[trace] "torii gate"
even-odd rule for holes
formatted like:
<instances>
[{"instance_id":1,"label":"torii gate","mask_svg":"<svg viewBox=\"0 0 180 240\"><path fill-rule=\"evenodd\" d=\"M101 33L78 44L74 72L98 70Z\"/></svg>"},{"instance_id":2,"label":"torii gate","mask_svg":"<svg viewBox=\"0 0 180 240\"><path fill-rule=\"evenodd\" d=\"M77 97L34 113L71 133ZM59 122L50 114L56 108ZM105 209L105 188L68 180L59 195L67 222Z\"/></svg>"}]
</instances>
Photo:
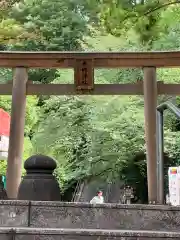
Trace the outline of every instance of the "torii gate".
<instances>
[{"instance_id":1,"label":"torii gate","mask_svg":"<svg viewBox=\"0 0 180 240\"><path fill-rule=\"evenodd\" d=\"M146 139L147 161L148 189L149 203L158 203L157 184L157 179L156 132L157 134L156 119L157 95L165 94L170 95L176 95L180 94L180 84L166 84L156 81L156 68L167 67L180 67L180 52L91 52L0 52L0 67L7 68L13 68L13 83L0 84L0 95L12 95L11 123L10 130L10 136L8 156L7 177L7 189L8 197L12 199L16 199L21 176L22 158L23 148L24 130L26 99L26 95L78 95L83 94L106 95L144 95L145 117L145 133ZM142 68L144 72L144 77L143 81L132 84L94 84L94 68ZM28 81L28 68L70 68L74 69L74 84L35 84Z\"/></svg>"}]
</instances>

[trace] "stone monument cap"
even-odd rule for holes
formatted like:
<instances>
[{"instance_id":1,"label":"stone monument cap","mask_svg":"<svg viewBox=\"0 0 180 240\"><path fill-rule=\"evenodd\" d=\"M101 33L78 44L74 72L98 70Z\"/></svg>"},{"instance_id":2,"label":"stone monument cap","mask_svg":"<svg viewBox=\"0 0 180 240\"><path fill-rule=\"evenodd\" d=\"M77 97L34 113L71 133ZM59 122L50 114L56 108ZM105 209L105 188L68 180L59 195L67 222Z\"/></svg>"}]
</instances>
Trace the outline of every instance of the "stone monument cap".
<instances>
[{"instance_id":1,"label":"stone monument cap","mask_svg":"<svg viewBox=\"0 0 180 240\"><path fill-rule=\"evenodd\" d=\"M53 171L56 167L57 165L54 159L48 156L43 155L39 154L38 155L34 155L30 157L26 160L24 164L24 168L28 171L29 170L49 170Z\"/></svg>"}]
</instances>

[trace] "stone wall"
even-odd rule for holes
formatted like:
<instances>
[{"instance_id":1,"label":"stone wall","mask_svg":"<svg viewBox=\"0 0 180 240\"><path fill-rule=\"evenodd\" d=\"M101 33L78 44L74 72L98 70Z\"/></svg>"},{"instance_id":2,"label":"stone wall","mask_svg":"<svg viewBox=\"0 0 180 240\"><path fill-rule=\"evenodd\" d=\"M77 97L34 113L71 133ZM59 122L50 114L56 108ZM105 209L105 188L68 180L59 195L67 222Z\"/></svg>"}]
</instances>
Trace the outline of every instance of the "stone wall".
<instances>
[{"instance_id":1,"label":"stone wall","mask_svg":"<svg viewBox=\"0 0 180 240\"><path fill-rule=\"evenodd\" d=\"M0 203L0 227L6 227L4 226L13 227L27 227L29 224L30 211L29 202L27 201L5 201L1 200Z\"/></svg>"},{"instance_id":2,"label":"stone wall","mask_svg":"<svg viewBox=\"0 0 180 240\"><path fill-rule=\"evenodd\" d=\"M130 205L108 204L93 206L87 203L74 203L52 202L7 201L0 201L0 227L35 227L58 228L80 228L95 229L140 230L173 231L180 232L180 207L149 205Z\"/></svg>"},{"instance_id":3,"label":"stone wall","mask_svg":"<svg viewBox=\"0 0 180 240\"><path fill-rule=\"evenodd\" d=\"M0 239L3 240L148 240L146 239L161 240L165 239L168 240L175 240L180 239L180 233L162 232L142 231L126 231L116 230L112 231L104 230L77 230L73 229L69 230L61 229L49 229L27 228L4 228L0 227Z\"/></svg>"}]
</instances>

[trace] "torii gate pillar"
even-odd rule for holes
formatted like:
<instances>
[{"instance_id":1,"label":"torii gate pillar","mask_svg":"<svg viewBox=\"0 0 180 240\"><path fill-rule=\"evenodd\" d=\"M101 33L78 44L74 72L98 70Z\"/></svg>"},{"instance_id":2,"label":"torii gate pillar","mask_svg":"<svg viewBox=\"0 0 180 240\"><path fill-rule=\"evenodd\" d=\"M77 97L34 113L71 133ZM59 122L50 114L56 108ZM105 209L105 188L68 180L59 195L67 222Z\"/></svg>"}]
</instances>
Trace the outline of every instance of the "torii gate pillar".
<instances>
[{"instance_id":1,"label":"torii gate pillar","mask_svg":"<svg viewBox=\"0 0 180 240\"><path fill-rule=\"evenodd\" d=\"M152 67L147 67L145 68L144 69L144 105L145 111L145 136L146 140L147 166L148 190L148 195L149 203L152 204L156 204L157 202L157 158L156 153L157 149L156 144L156 137L157 133L156 118L157 96L157 89L156 72L156 68Z\"/></svg>"},{"instance_id":2,"label":"torii gate pillar","mask_svg":"<svg viewBox=\"0 0 180 240\"><path fill-rule=\"evenodd\" d=\"M13 81L12 95L11 118L10 130L9 145L8 155L7 170L7 194L9 199L16 199L20 182L21 182L22 164L23 145L24 139L24 129L25 119L26 97L26 85L28 78L27 69L25 68L17 68L14 70Z\"/></svg>"}]
</instances>

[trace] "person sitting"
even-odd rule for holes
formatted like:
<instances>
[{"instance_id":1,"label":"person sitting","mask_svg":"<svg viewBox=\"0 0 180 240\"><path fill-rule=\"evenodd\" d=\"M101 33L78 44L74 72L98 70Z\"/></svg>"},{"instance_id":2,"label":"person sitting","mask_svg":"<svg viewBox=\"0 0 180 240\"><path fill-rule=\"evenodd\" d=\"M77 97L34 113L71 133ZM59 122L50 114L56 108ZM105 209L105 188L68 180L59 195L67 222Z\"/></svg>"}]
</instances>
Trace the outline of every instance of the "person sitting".
<instances>
[{"instance_id":1,"label":"person sitting","mask_svg":"<svg viewBox=\"0 0 180 240\"><path fill-rule=\"evenodd\" d=\"M96 196L92 198L93 199L89 202L92 204L100 204L104 203L103 191L102 193L102 191L98 191Z\"/></svg>"}]
</instances>

